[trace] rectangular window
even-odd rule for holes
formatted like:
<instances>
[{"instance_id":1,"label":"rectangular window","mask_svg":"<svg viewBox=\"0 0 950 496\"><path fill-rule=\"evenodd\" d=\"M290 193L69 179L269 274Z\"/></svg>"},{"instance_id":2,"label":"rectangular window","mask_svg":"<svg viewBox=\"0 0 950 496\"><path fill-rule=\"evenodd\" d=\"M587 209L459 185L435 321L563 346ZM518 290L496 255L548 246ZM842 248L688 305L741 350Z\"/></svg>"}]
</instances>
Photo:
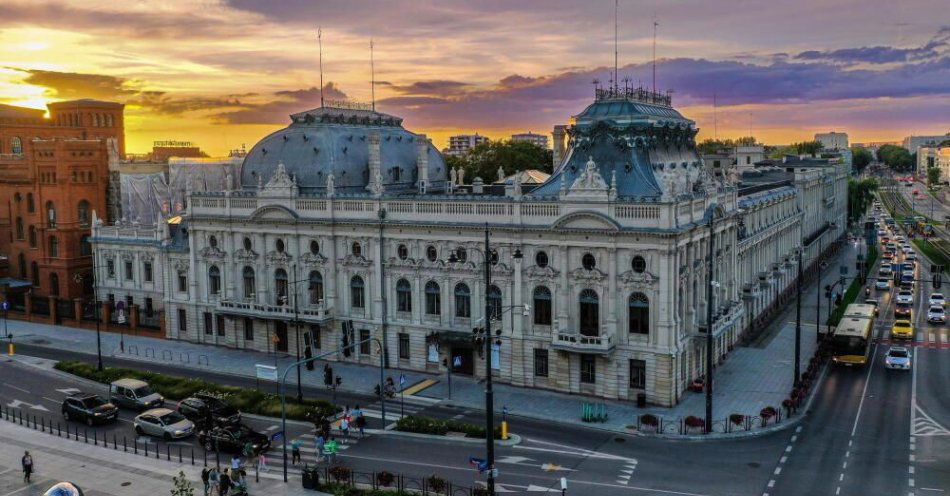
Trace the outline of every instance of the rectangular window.
<instances>
[{"instance_id":1,"label":"rectangular window","mask_svg":"<svg viewBox=\"0 0 950 496\"><path fill-rule=\"evenodd\" d=\"M133 265L132 261L126 261L124 265L125 269L125 279L128 280L133 280Z\"/></svg>"},{"instance_id":2,"label":"rectangular window","mask_svg":"<svg viewBox=\"0 0 950 496\"><path fill-rule=\"evenodd\" d=\"M500 370L501 368L500 361L501 363L500 349L500 345L492 343L491 348L491 366L492 370Z\"/></svg>"},{"instance_id":3,"label":"rectangular window","mask_svg":"<svg viewBox=\"0 0 950 496\"><path fill-rule=\"evenodd\" d=\"M152 298L145 298L145 315L148 317L152 317L153 309L153 303Z\"/></svg>"},{"instance_id":4,"label":"rectangular window","mask_svg":"<svg viewBox=\"0 0 950 496\"><path fill-rule=\"evenodd\" d=\"M150 262L143 262L143 276L145 282L153 282L153 278L152 263Z\"/></svg>"},{"instance_id":5,"label":"rectangular window","mask_svg":"<svg viewBox=\"0 0 950 496\"><path fill-rule=\"evenodd\" d=\"M310 327L310 338L313 349L321 349L321 326L318 324L312 324Z\"/></svg>"},{"instance_id":6,"label":"rectangular window","mask_svg":"<svg viewBox=\"0 0 950 496\"><path fill-rule=\"evenodd\" d=\"M629 380L631 389L645 389L646 381L646 364L644 360L630 359L630 363Z\"/></svg>"},{"instance_id":7,"label":"rectangular window","mask_svg":"<svg viewBox=\"0 0 950 496\"><path fill-rule=\"evenodd\" d=\"M132 307L134 303L134 299L133 296L126 296L126 306L127 312L131 312Z\"/></svg>"},{"instance_id":8,"label":"rectangular window","mask_svg":"<svg viewBox=\"0 0 950 496\"><path fill-rule=\"evenodd\" d=\"M187 276L183 271L179 271L177 279L178 279L178 292L188 292L187 285Z\"/></svg>"},{"instance_id":9,"label":"rectangular window","mask_svg":"<svg viewBox=\"0 0 950 496\"><path fill-rule=\"evenodd\" d=\"M540 377L548 377L548 350L537 348L534 351L534 375Z\"/></svg>"},{"instance_id":10,"label":"rectangular window","mask_svg":"<svg viewBox=\"0 0 950 496\"><path fill-rule=\"evenodd\" d=\"M218 336L225 336L225 320L223 315L216 315L216 328Z\"/></svg>"},{"instance_id":11,"label":"rectangular window","mask_svg":"<svg viewBox=\"0 0 950 496\"><path fill-rule=\"evenodd\" d=\"M253 319L245 317L243 320L244 324L244 337L245 341L254 341L254 332Z\"/></svg>"},{"instance_id":12,"label":"rectangular window","mask_svg":"<svg viewBox=\"0 0 950 496\"><path fill-rule=\"evenodd\" d=\"M180 332L187 332L187 313L185 309L178 309L177 313L178 315L178 328Z\"/></svg>"},{"instance_id":13,"label":"rectangular window","mask_svg":"<svg viewBox=\"0 0 950 496\"><path fill-rule=\"evenodd\" d=\"M213 321L212 314L208 312L204 312L203 316L204 320L204 333L207 335L213 335Z\"/></svg>"},{"instance_id":14,"label":"rectangular window","mask_svg":"<svg viewBox=\"0 0 950 496\"><path fill-rule=\"evenodd\" d=\"M580 382L585 383L592 384L596 383L596 356L583 354L581 356L581 369Z\"/></svg>"},{"instance_id":15,"label":"rectangular window","mask_svg":"<svg viewBox=\"0 0 950 496\"><path fill-rule=\"evenodd\" d=\"M410 343L409 334L405 333L400 333L398 336L398 350L400 359L410 359Z\"/></svg>"},{"instance_id":16,"label":"rectangular window","mask_svg":"<svg viewBox=\"0 0 950 496\"><path fill-rule=\"evenodd\" d=\"M369 355L371 348L369 340L370 336L370 331L367 329L362 329L359 331L360 349L360 354L365 355Z\"/></svg>"},{"instance_id":17,"label":"rectangular window","mask_svg":"<svg viewBox=\"0 0 950 496\"><path fill-rule=\"evenodd\" d=\"M115 265L114 260L110 259L109 258L106 262L107 270L107 277L110 278L115 278Z\"/></svg>"}]
</instances>

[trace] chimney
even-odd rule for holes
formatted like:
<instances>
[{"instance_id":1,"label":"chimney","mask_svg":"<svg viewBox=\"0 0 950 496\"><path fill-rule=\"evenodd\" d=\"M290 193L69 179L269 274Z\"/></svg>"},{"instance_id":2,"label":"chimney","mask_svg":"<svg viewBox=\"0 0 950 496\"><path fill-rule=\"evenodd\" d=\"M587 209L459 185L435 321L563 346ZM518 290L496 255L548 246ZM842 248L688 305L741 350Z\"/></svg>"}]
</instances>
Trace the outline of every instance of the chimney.
<instances>
[{"instance_id":1,"label":"chimney","mask_svg":"<svg viewBox=\"0 0 950 496\"><path fill-rule=\"evenodd\" d=\"M420 194L425 194L429 183L428 178L428 159L429 141L425 134L421 134L416 136L416 148L417 156L416 160L417 170L417 180L418 190Z\"/></svg>"},{"instance_id":2,"label":"chimney","mask_svg":"<svg viewBox=\"0 0 950 496\"><path fill-rule=\"evenodd\" d=\"M553 167L556 169L561 163L564 157L565 151L565 135L566 125L555 125L553 132Z\"/></svg>"},{"instance_id":3,"label":"chimney","mask_svg":"<svg viewBox=\"0 0 950 496\"><path fill-rule=\"evenodd\" d=\"M381 165L380 152L380 135L375 132L369 135L368 144L368 180L366 189L374 192L381 189L381 184L376 184L377 181L381 181L381 173L380 169Z\"/></svg>"}]
</instances>

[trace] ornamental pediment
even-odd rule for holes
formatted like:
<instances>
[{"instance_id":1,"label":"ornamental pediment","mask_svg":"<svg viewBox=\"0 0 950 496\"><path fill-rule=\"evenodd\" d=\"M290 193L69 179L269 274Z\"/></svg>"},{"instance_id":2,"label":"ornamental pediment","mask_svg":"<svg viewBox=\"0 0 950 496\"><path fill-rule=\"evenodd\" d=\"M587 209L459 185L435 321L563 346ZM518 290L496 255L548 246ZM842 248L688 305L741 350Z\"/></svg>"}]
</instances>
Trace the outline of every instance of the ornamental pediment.
<instances>
[{"instance_id":1,"label":"ornamental pediment","mask_svg":"<svg viewBox=\"0 0 950 496\"><path fill-rule=\"evenodd\" d=\"M582 211L584 212L574 212L566 215L555 221L553 227L557 229L599 230L612 231L618 231L619 227L617 223L602 214L594 212Z\"/></svg>"},{"instance_id":2,"label":"ornamental pediment","mask_svg":"<svg viewBox=\"0 0 950 496\"><path fill-rule=\"evenodd\" d=\"M560 272L550 266L540 267L536 265L527 268L525 271L527 277L536 280L546 280L544 279L554 280L559 274Z\"/></svg>"},{"instance_id":3,"label":"ornamental pediment","mask_svg":"<svg viewBox=\"0 0 950 496\"><path fill-rule=\"evenodd\" d=\"M577 268L571 272L571 275L574 280L587 281L601 281L606 277L606 273L596 268L589 270L582 268Z\"/></svg>"},{"instance_id":4,"label":"ornamental pediment","mask_svg":"<svg viewBox=\"0 0 950 496\"><path fill-rule=\"evenodd\" d=\"M219 259L223 259L225 256L225 252L219 248L215 246L208 246L200 250L199 254L204 258Z\"/></svg>"},{"instance_id":5,"label":"ornamental pediment","mask_svg":"<svg viewBox=\"0 0 950 496\"><path fill-rule=\"evenodd\" d=\"M369 260L362 256L356 256L349 254L339 260L339 263L349 266L367 267L372 265L372 261Z\"/></svg>"},{"instance_id":6,"label":"ornamental pediment","mask_svg":"<svg viewBox=\"0 0 950 496\"><path fill-rule=\"evenodd\" d=\"M652 286L659 281L659 277L647 271L637 272L633 270L626 271L619 276L622 283L629 285Z\"/></svg>"},{"instance_id":7,"label":"ornamental pediment","mask_svg":"<svg viewBox=\"0 0 950 496\"><path fill-rule=\"evenodd\" d=\"M189 262L186 260L176 260L173 262L173 266L177 272L187 272L189 269Z\"/></svg>"},{"instance_id":8,"label":"ornamental pediment","mask_svg":"<svg viewBox=\"0 0 950 496\"><path fill-rule=\"evenodd\" d=\"M258 253L252 250L247 250L242 248L234 252L234 259L241 262L247 262L249 263L255 261L259 257Z\"/></svg>"},{"instance_id":9,"label":"ornamental pediment","mask_svg":"<svg viewBox=\"0 0 950 496\"><path fill-rule=\"evenodd\" d=\"M412 269L417 270L423 266L422 260L411 258L407 258L403 259L395 257L391 257L386 264L390 267L399 267Z\"/></svg>"},{"instance_id":10,"label":"ornamental pediment","mask_svg":"<svg viewBox=\"0 0 950 496\"><path fill-rule=\"evenodd\" d=\"M256 221L269 222L284 222L295 221L298 217L296 214L287 208L279 205L268 205L261 207L251 214L250 219Z\"/></svg>"},{"instance_id":11,"label":"ornamental pediment","mask_svg":"<svg viewBox=\"0 0 950 496\"><path fill-rule=\"evenodd\" d=\"M312 267L317 266L321 266L325 264L328 260L328 258L319 253L314 253L308 252L300 257L301 262L306 266Z\"/></svg>"},{"instance_id":12,"label":"ornamental pediment","mask_svg":"<svg viewBox=\"0 0 950 496\"><path fill-rule=\"evenodd\" d=\"M290 261L292 257L285 252L272 251L267 253L265 260L268 265L289 265Z\"/></svg>"}]
</instances>

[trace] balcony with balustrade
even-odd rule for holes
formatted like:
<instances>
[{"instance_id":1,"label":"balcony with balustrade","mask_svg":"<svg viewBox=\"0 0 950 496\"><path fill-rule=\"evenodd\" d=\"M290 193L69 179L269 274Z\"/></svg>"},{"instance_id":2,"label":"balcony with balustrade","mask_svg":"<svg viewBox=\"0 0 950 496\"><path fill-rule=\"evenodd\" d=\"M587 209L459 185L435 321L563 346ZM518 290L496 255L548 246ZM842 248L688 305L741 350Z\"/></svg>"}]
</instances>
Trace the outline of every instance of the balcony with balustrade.
<instances>
[{"instance_id":1,"label":"balcony with balustrade","mask_svg":"<svg viewBox=\"0 0 950 496\"><path fill-rule=\"evenodd\" d=\"M219 313L230 315L263 319L292 321L296 318L293 305L264 304L253 301L222 299L217 302L217 309ZM301 322L314 323L323 323L332 318L332 309L322 304L298 307L296 316Z\"/></svg>"},{"instance_id":2,"label":"balcony with balustrade","mask_svg":"<svg viewBox=\"0 0 950 496\"><path fill-rule=\"evenodd\" d=\"M609 355L615 348L616 344L613 335L606 332L606 327L599 335L595 336L585 335L578 332L555 330L552 335L552 348L573 352L594 354Z\"/></svg>"}]
</instances>

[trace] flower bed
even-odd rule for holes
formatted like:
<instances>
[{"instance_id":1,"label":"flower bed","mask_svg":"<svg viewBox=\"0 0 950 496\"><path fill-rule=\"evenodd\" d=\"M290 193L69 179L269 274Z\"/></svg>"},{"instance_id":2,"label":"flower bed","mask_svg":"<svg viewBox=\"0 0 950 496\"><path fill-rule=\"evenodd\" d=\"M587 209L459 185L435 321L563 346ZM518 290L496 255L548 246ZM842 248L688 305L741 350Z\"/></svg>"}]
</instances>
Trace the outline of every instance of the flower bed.
<instances>
[{"instance_id":1,"label":"flower bed","mask_svg":"<svg viewBox=\"0 0 950 496\"><path fill-rule=\"evenodd\" d=\"M396 430L404 432L444 436L449 432L460 432L465 434L465 437L474 438L485 438L486 435L484 426L448 419L438 419L421 416L406 416L397 421ZM495 438L499 439L501 435L500 426L495 426Z\"/></svg>"},{"instance_id":2,"label":"flower bed","mask_svg":"<svg viewBox=\"0 0 950 496\"><path fill-rule=\"evenodd\" d=\"M148 383L154 391L171 400L180 400L201 392L209 393L222 399L242 412L279 418L281 410L280 398L277 394L239 387L222 385L201 380L125 368L105 367L100 373L93 364L75 361L61 361L54 365L56 369L81 377L105 384L109 384L114 381L123 378L133 378L142 380ZM298 404L294 398L288 396L286 404L287 418L312 421L313 415L332 415L340 410L325 400L306 400Z\"/></svg>"}]
</instances>

